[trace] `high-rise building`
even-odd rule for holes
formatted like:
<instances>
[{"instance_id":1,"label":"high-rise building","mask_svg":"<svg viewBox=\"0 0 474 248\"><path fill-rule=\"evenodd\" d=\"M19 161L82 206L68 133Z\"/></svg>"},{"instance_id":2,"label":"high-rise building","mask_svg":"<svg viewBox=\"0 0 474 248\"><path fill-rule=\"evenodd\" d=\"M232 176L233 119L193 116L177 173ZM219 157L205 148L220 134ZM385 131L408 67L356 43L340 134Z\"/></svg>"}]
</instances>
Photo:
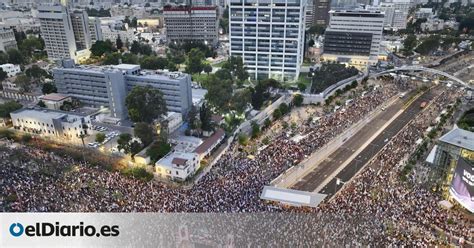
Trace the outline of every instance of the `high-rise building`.
<instances>
[{"instance_id":1,"label":"high-rise building","mask_svg":"<svg viewBox=\"0 0 474 248\"><path fill-rule=\"evenodd\" d=\"M167 41L172 42L199 41L212 45L216 45L218 42L218 15L216 6L165 6L163 10Z\"/></svg>"},{"instance_id":2,"label":"high-rise building","mask_svg":"<svg viewBox=\"0 0 474 248\"><path fill-rule=\"evenodd\" d=\"M100 22L96 21L90 21L87 12L83 10L70 10L67 6L61 5L40 5L38 8L38 16L40 23L41 34L45 42L45 46L49 59L58 60L71 58L77 60L79 60L81 56L87 55L87 51L92 46L92 42L102 38L96 27L100 27Z\"/></svg>"},{"instance_id":3,"label":"high-rise building","mask_svg":"<svg viewBox=\"0 0 474 248\"><path fill-rule=\"evenodd\" d=\"M255 79L276 78L284 80L293 80L298 77L303 56L305 24L306 0L230 0L230 18L229 22L230 28L229 36L230 40L230 55L242 58L251 78Z\"/></svg>"},{"instance_id":4,"label":"high-rise building","mask_svg":"<svg viewBox=\"0 0 474 248\"><path fill-rule=\"evenodd\" d=\"M312 24L314 25L318 25L327 26L329 21L329 13L331 5L331 0L313 0L313 17Z\"/></svg>"},{"instance_id":5,"label":"high-rise building","mask_svg":"<svg viewBox=\"0 0 474 248\"><path fill-rule=\"evenodd\" d=\"M383 2L376 6L370 6L366 8L369 10L378 10L385 13L384 28L387 29L399 30L400 29L405 29L407 24L408 11L405 4L397 4L393 2Z\"/></svg>"},{"instance_id":6,"label":"high-rise building","mask_svg":"<svg viewBox=\"0 0 474 248\"><path fill-rule=\"evenodd\" d=\"M382 35L384 22L384 13L379 11L359 10L330 10L330 20L329 25L325 32L325 37L323 51L323 60L336 61L358 67L360 69L367 68L368 65L372 65L377 63L380 52L380 43L382 39Z\"/></svg>"},{"instance_id":7,"label":"high-rise building","mask_svg":"<svg viewBox=\"0 0 474 248\"><path fill-rule=\"evenodd\" d=\"M102 31L100 19L96 17L89 17L89 27L91 40L92 44L96 42L98 40L103 40L103 36Z\"/></svg>"},{"instance_id":8,"label":"high-rise building","mask_svg":"<svg viewBox=\"0 0 474 248\"><path fill-rule=\"evenodd\" d=\"M76 42L76 46L77 50L81 50L88 49L91 47L91 38L89 24L89 20L87 12L84 10L75 10L70 13L71 22L73 27L74 36Z\"/></svg>"},{"instance_id":9,"label":"high-rise building","mask_svg":"<svg viewBox=\"0 0 474 248\"><path fill-rule=\"evenodd\" d=\"M192 104L191 85L191 80L190 75L178 72L159 73L155 71L141 70L139 65L122 64L114 66L83 66L77 65L71 60L63 60L61 67L53 69L54 79L59 93L73 97L79 100L84 104L88 106L99 107L108 107L111 111L112 117L123 119L127 117L127 111L125 105L125 99L129 91L135 86L149 86L159 89L163 94L169 111L178 112L186 115Z\"/></svg>"},{"instance_id":10,"label":"high-rise building","mask_svg":"<svg viewBox=\"0 0 474 248\"><path fill-rule=\"evenodd\" d=\"M17 44L14 33L12 29L0 28L0 51L6 52L7 51L10 49L17 49Z\"/></svg>"},{"instance_id":11,"label":"high-rise building","mask_svg":"<svg viewBox=\"0 0 474 248\"><path fill-rule=\"evenodd\" d=\"M61 5L40 5L38 8L38 16L40 23L41 35L45 42L45 47L49 59L55 60L67 58L75 58L75 53L77 49L74 35L73 26L67 8Z\"/></svg>"}]
</instances>

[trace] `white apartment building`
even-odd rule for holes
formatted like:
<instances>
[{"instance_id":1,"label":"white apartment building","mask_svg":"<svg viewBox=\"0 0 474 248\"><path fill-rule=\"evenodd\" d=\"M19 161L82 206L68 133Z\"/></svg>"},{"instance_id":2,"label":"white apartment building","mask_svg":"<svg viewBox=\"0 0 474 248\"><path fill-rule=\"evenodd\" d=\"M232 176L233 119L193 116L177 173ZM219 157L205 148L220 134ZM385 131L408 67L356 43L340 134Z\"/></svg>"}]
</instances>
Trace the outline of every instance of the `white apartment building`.
<instances>
[{"instance_id":1,"label":"white apartment building","mask_svg":"<svg viewBox=\"0 0 474 248\"><path fill-rule=\"evenodd\" d=\"M216 45L218 42L218 13L216 6L165 6L163 12L166 31L167 42L174 42L197 41L212 45Z\"/></svg>"},{"instance_id":2,"label":"white apartment building","mask_svg":"<svg viewBox=\"0 0 474 248\"><path fill-rule=\"evenodd\" d=\"M252 79L257 79L274 78L282 80L293 80L298 78L301 64L303 60L304 40L306 17L306 0L230 0L229 11L230 18L229 23L230 53L231 56L241 57Z\"/></svg>"},{"instance_id":3,"label":"white apartment building","mask_svg":"<svg viewBox=\"0 0 474 248\"><path fill-rule=\"evenodd\" d=\"M184 181L190 176L194 174L198 170L200 166L200 160L197 153L185 152L172 152L161 159L155 163L155 173L160 176L169 180Z\"/></svg>"},{"instance_id":4,"label":"white apartment building","mask_svg":"<svg viewBox=\"0 0 474 248\"><path fill-rule=\"evenodd\" d=\"M17 44L14 33L12 29L0 28L0 51L6 52L7 51L10 49L17 49Z\"/></svg>"},{"instance_id":5,"label":"white apartment building","mask_svg":"<svg viewBox=\"0 0 474 248\"><path fill-rule=\"evenodd\" d=\"M6 72L8 77L12 77L17 75L17 74L21 73L21 69L19 65L16 65L8 63L6 64L0 65L0 68L5 72Z\"/></svg>"},{"instance_id":6,"label":"white apartment building","mask_svg":"<svg viewBox=\"0 0 474 248\"><path fill-rule=\"evenodd\" d=\"M74 58L77 49L74 34L72 23L66 7L59 5L50 6L46 5L40 5L38 8L38 17L40 21L41 35L45 42L45 47L49 59L56 60L67 58Z\"/></svg>"},{"instance_id":7,"label":"white apartment building","mask_svg":"<svg viewBox=\"0 0 474 248\"><path fill-rule=\"evenodd\" d=\"M365 69L370 65L376 65L380 51L380 44L382 40L382 35L384 23L384 13L379 11L359 10L330 10L330 21L325 33L323 59L327 61L335 61L357 67L360 69Z\"/></svg>"},{"instance_id":8,"label":"white apartment building","mask_svg":"<svg viewBox=\"0 0 474 248\"><path fill-rule=\"evenodd\" d=\"M46 109L28 108L24 108L13 112L10 114L14 128L21 131L48 137L52 137L69 140L74 139L79 139L81 134L87 134L91 132L91 123L90 116L76 113L72 114L67 112Z\"/></svg>"},{"instance_id":9,"label":"white apartment building","mask_svg":"<svg viewBox=\"0 0 474 248\"><path fill-rule=\"evenodd\" d=\"M118 30L114 29L107 25L102 25L101 28L102 39L105 40L109 40L114 43L115 43L118 37L125 43L127 40L131 43L135 40L137 39L133 30L132 29L126 30Z\"/></svg>"},{"instance_id":10,"label":"white apartment building","mask_svg":"<svg viewBox=\"0 0 474 248\"><path fill-rule=\"evenodd\" d=\"M388 3L384 2L379 5L380 6L374 7L370 7L367 9L372 10L378 10L385 13L384 28L387 29L395 30L404 29L406 28L408 15L408 11L397 9L397 5L393 3Z\"/></svg>"}]
</instances>

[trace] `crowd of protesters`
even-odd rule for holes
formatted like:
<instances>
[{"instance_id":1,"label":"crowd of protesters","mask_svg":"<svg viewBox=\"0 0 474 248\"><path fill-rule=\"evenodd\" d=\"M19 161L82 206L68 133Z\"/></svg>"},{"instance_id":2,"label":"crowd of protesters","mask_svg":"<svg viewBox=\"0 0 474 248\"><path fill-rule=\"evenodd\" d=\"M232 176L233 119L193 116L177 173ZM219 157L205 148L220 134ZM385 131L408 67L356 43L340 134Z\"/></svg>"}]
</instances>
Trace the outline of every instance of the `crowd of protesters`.
<instances>
[{"instance_id":1,"label":"crowd of protesters","mask_svg":"<svg viewBox=\"0 0 474 248\"><path fill-rule=\"evenodd\" d=\"M324 244L343 231L355 235L354 239L341 241L356 244L369 244L375 242L395 243L409 241L427 243L434 241L430 235L423 235L431 230L430 225L435 225L458 236L467 239L473 238L469 228L459 215L455 216L437 206L439 196L420 187L407 187L397 179L399 163L412 151L416 140L426 128L433 116L440 112L440 106L452 100L456 93L450 91L435 99L432 107L421 115L414 120L384 148L385 152L380 153L364 171L338 195L332 200L314 209L287 207L262 201L259 197L263 187L290 167L298 163L342 132L393 97L399 92L395 85L388 85L354 98L352 102L340 110L326 115L319 119L317 125L303 124L298 130L304 137L300 142L294 142L284 133L273 138L270 145L250 159L246 150L240 150L238 145L233 145L204 177L190 189L177 188L155 181L146 182L126 177L118 172L112 172L69 158L22 145L0 147L0 198L0 211L55 212L223 212L227 213L242 212L308 212L321 219L331 215L332 223L328 219L327 226L314 225L314 231L322 230L326 236L315 238L315 244ZM346 226L342 224L355 216L366 216L363 222ZM454 218L454 225L446 226L446 218Z\"/></svg>"}]
</instances>

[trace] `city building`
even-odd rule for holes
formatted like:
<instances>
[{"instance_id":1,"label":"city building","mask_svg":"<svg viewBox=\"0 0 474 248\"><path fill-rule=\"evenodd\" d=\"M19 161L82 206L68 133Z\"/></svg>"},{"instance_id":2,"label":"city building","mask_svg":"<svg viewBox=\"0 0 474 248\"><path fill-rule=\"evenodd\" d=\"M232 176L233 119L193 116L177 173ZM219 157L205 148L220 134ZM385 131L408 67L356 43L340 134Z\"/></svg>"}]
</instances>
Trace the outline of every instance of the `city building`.
<instances>
[{"instance_id":1,"label":"city building","mask_svg":"<svg viewBox=\"0 0 474 248\"><path fill-rule=\"evenodd\" d=\"M88 24L89 22L89 27L90 37L92 44L99 40L103 40L102 30L101 25L100 19L96 17L89 17Z\"/></svg>"},{"instance_id":2,"label":"city building","mask_svg":"<svg viewBox=\"0 0 474 248\"><path fill-rule=\"evenodd\" d=\"M242 58L251 78L256 79L274 78L282 80L294 80L298 78L301 64L303 60L305 25L306 1L294 0L269 1L265 0L230 0L229 10L230 12L229 29L230 47L230 55Z\"/></svg>"},{"instance_id":3,"label":"city building","mask_svg":"<svg viewBox=\"0 0 474 248\"><path fill-rule=\"evenodd\" d=\"M70 12L70 17L73 29L74 37L75 37L76 47L77 50L82 50L89 49L92 45L91 40L89 20L87 12L84 10L75 10Z\"/></svg>"},{"instance_id":4,"label":"city building","mask_svg":"<svg viewBox=\"0 0 474 248\"><path fill-rule=\"evenodd\" d=\"M21 131L48 137L55 137L59 139L64 139L68 140L73 139L79 139L81 135L87 134L91 132L91 126L90 116L76 113L72 113L54 110L31 108L25 108L14 111L10 114L14 128Z\"/></svg>"},{"instance_id":5,"label":"city building","mask_svg":"<svg viewBox=\"0 0 474 248\"><path fill-rule=\"evenodd\" d=\"M381 2L380 5L374 7L372 6L368 6L367 9L370 10L378 10L384 13L385 15L384 24L384 28L390 30L394 30L405 29L407 24L407 22L408 12L404 12L404 10L398 9L396 8L400 7L394 3Z\"/></svg>"},{"instance_id":6,"label":"city building","mask_svg":"<svg viewBox=\"0 0 474 248\"><path fill-rule=\"evenodd\" d=\"M56 60L67 58L75 58L75 54L77 49L74 32L70 16L66 7L61 5L40 5L38 8L38 17L40 21L41 33L49 59Z\"/></svg>"},{"instance_id":7,"label":"city building","mask_svg":"<svg viewBox=\"0 0 474 248\"><path fill-rule=\"evenodd\" d=\"M10 49L17 49L17 44L14 33L12 29L0 28L0 51L6 52L7 51Z\"/></svg>"},{"instance_id":8,"label":"city building","mask_svg":"<svg viewBox=\"0 0 474 248\"><path fill-rule=\"evenodd\" d=\"M194 153L198 154L201 160L210 155L213 150L223 141L225 137L225 133L223 129L218 129L209 137L208 137L205 141L195 148Z\"/></svg>"},{"instance_id":9,"label":"city building","mask_svg":"<svg viewBox=\"0 0 474 248\"><path fill-rule=\"evenodd\" d=\"M376 65L380 51L380 44L382 40L382 35L384 23L384 15L381 11L358 10L330 10L330 20L329 25L325 32L325 38L323 48L323 59L326 61L335 61L353 66L364 71L370 65Z\"/></svg>"},{"instance_id":10,"label":"city building","mask_svg":"<svg viewBox=\"0 0 474 248\"><path fill-rule=\"evenodd\" d=\"M56 110L60 110L61 106L65 103L63 102L72 102L72 98L69 96L57 93L53 93L45 95L44 95L38 98L45 104L46 108Z\"/></svg>"},{"instance_id":11,"label":"city building","mask_svg":"<svg viewBox=\"0 0 474 248\"><path fill-rule=\"evenodd\" d=\"M434 16L432 8L419 8L415 13L415 18L418 19L429 19L433 17Z\"/></svg>"},{"instance_id":12,"label":"city building","mask_svg":"<svg viewBox=\"0 0 474 248\"><path fill-rule=\"evenodd\" d=\"M167 43L174 42L198 41L212 45L216 45L218 42L218 13L216 6L168 6L170 5L164 7L163 12L166 31Z\"/></svg>"},{"instance_id":13,"label":"city building","mask_svg":"<svg viewBox=\"0 0 474 248\"><path fill-rule=\"evenodd\" d=\"M6 64L0 65L0 67L3 71L7 73L7 77L11 77L15 76L20 73L21 73L21 69L19 65L16 65L8 63Z\"/></svg>"},{"instance_id":14,"label":"city building","mask_svg":"<svg viewBox=\"0 0 474 248\"><path fill-rule=\"evenodd\" d=\"M452 198L471 212L474 213L474 133L456 127L438 139L439 140L438 145L433 148L426 160L431 163L441 171L448 173L448 178L452 178L449 191Z\"/></svg>"},{"instance_id":15,"label":"city building","mask_svg":"<svg viewBox=\"0 0 474 248\"><path fill-rule=\"evenodd\" d=\"M198 154L194 153L182 152L172 152L167 155L155 163L155 173L160 176L169 180L181 181L185 181L188 177L193 175L200 167L200 160Z\"/></svg>"},{"instance_id":16,"label":"city building","mask_svg":"<svg viewBox=\"0 0 474 248\"><path fill-rule=\"evenodd\" d=\"M318 25L327 26L329 22L329 13L331 5L331 0L313 0L313 13L312 11L313 17L312 24L314 25Z\"/></svg>"},{"instance_id":17,"label":"city building","mask_svg":"<svg viewBox=\"0 0 474 248\"><path fill-rule=\"evenodd\" d=\"M106 25L102 25L101 28L102 39L105 40L109 40L114 43L115 43L118 37L125 43L127 41L130 43L137 39L133 30L120 30L109 27L111 26Z\"/></svg>"},{"instance_id":18,"label":"city building","mask_svg":"<svg viewBox=\"0 0 474 248\"><path fill-rule=\"evenodd\" d=\"M186 115L192 104L191 87L191 79L190 75L178 72L167 72L147 70L141 70L139 65L122 64L113 66L94 66L76 65L72 60L63 60L61 67L53 69L53 73L57 88L59 93L71 96L81 101L83 104L94 107L105 107L110 109L112 117L122 119L127 118L127 111L125 105L125 99L129 91L135 86L150 86L158 89L163 93L167 106L168 111L178 112Z\"/></svg>"}]
</instances>

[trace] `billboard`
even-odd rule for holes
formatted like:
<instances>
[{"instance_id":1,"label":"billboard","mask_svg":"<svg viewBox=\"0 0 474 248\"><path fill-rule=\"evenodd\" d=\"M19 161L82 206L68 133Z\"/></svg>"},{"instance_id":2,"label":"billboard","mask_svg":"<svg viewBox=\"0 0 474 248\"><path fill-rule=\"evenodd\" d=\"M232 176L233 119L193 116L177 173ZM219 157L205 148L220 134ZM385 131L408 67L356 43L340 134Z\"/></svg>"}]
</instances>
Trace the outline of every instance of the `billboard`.
<instances>
[{"instance_id":1,"label":"billboard","mask_svg":"<svg viewBox=\"0 0 474 248\"><path fill-rule=\"evenodd\" d=\"M451 185L450 192L451 196L457 201L464 207L470 211L474 213L474 167L466 159L460 158L457 164Z\"/></svg>"}]
</instances>

